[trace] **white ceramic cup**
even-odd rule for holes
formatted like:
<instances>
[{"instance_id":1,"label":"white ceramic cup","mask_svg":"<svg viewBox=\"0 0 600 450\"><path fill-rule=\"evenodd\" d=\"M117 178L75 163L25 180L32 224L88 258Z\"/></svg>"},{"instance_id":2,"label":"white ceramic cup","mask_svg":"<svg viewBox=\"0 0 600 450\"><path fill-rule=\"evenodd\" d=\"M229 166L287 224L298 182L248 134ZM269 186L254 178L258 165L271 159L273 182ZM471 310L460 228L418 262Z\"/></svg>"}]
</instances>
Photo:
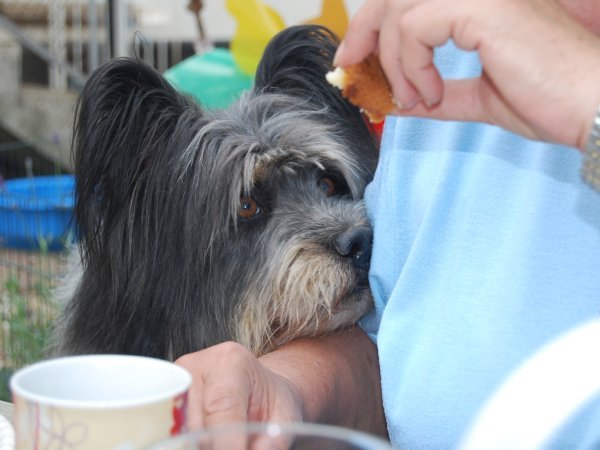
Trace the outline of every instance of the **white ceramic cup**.
<instances>
[{"instance_id":1,"label":"white ceramic cup","mask_svg":"<svg viewBox=\"0 0 600 450\"><path fill-rule=\"evenodd\" d=\"M179 435L175 437L166 439L150 446L144 450L294 450L394 450L388 442L373 435L340 427L308 423L235 423L228 425L217 426Z\"/></svg>"},{"instance_id":2,"label":"white ceramic cup","mask_svg":"<svg viewBox=\"0 0 600 450\"><path fill-rule=\"evenodd\" d=\"M17 450L29 450L46 448L59 449L133 450L184 431L186 415L188 389L191 383L191 376L186 370L170 362L146 357L122 355L85 355L52 359L33 364L17 371L9 381L15 406L13 420L15 430Z\"/></svg>"}]
</instances>

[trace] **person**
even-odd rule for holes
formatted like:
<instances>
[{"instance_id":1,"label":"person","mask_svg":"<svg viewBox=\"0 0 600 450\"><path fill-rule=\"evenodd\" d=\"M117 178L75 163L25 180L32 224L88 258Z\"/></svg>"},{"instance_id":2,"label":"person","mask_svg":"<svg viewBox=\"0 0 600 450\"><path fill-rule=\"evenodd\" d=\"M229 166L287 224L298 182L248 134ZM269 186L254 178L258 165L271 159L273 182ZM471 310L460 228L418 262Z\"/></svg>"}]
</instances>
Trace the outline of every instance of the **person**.
<instances>
[{"instance_id":1,"label":"person","mask_svg":"<svg viewBox=\"0 0 600 450\"><path fill-rule=\"evenodd\" d=\"M192 428L232 421L301 420L335 424L388 436L398 448L599 448L600 442L600 361L596 347L600 334L600 194L594 187L598 166L594 122L600 100L600 4L594 0L366 0L353 20L336 57L336 65L348 65L378 51L400 109L386 120L378 170L365 195L374 232L370 280L376 308L358 327L310 340L296 341L258 359L235 343L226 343L182 357L177 362L191 371L194 381L190 395L189 423ZM582 160L586 163L586 181L580 175Z\"/></svg>"}]
</instances>

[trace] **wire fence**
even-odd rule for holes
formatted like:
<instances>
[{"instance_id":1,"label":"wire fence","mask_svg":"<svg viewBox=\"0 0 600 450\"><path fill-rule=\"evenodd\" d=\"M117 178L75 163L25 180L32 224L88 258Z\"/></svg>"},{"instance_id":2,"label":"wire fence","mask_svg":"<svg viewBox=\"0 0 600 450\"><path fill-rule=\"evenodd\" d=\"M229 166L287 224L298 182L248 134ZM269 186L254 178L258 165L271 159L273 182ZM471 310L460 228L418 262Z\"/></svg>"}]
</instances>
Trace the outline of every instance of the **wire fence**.
<instances>
[{"instance_id":1,"label":"wire fence","mask_svg":"<svg viewBox=\"0 0 600 450\"><path fill-rule=\"evenodd\" d=\"M109 57L106 12L108 3L104 0L0 0L0 80L0 158L0 370L6 372L42 357L45 337L57 311L51 299L52 289L61 270L64 246L56 244L54 237L46 234L48 226L56 228L62 226L56 222L57 203L51 198L56 194L51 182L70 172L70 145L74 106L78 92L92 66ZM70 209L63 207L59 209L63 216L70 216ZM45 178L46 184L38 186L36 181Z\"/></svg>"},{"instance_id":2,"label":"wire fence","mask_svg":"<svg viewBox=\"0 0 600 450\"><path fill-rule=\"evenodd\" d=\"M52 294L64 264L66 246L69 240L69 234L64 232L70 220L72 208L65 203L65 198L55 198L58 189L48 186L58 180L72 179L71 175L64 175L60 166L42 158L29 156L34 154L30 148L21 146L15 141L11 145L5 143L0 154L0 172L3 176L0 180L0 399L9 400L7 384L8 378L18 368L45 357L48 337L58 310ZM40 185L39 181L45 181L45 185Z\"/></svg>"},{"instance_id":3,"label":"wire fence","mask_svg":"<svg viewBox=\"0 0 600 450\"><path fill-rule=\"evenodd\" d=\"M71 223L73 178L70 150L74 112L77 96L90 73L101 64L115 56L135 55L163 71L195 53L197 41L176 42L157 39L137 34L140 3L126 0L0 0L0 135L0 400L9 400L7 380L16 369L44 357L47 339L60 306L53 297L53 291L65 266L67 249L73 240Z\"/></svg>"}]
</instances>

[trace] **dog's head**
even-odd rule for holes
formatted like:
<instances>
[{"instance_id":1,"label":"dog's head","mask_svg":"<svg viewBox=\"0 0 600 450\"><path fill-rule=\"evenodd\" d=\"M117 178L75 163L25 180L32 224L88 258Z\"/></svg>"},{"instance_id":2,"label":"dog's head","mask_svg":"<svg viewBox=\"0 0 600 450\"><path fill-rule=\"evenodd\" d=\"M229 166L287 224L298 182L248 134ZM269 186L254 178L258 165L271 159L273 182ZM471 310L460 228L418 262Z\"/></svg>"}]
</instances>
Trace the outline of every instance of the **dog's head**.
<instances>
[{"instance_id":1,"label":"dog's head","mask_svg":"<svg viewBox=\"0 0 600 450\"><path fill-rule=\"evenodd\" d=\"M74 151L77 180L75 214L80 238L81 274L66 313L60 343L63 352L125 352L171 358L233 338L259 354L296 337L313 336L354 322L372 306L367 281L371 234L361 199L377 161L376 139L359 111L344 100L325 80L338 41L325 28L308 26L289 28L272 40L258 68L254 89L225 111L207 111L175 91L157 72L137 60L115 59L95 72L84 89L78 106Z\"/></svg>"}]
</instances>

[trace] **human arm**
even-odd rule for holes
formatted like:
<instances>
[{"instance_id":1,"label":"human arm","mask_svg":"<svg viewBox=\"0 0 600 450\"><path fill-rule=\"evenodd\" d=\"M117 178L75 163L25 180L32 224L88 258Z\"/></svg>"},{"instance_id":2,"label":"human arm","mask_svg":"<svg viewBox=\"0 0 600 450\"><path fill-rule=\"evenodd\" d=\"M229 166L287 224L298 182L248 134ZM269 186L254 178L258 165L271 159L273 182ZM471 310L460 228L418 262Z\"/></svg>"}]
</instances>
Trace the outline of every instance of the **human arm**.
<instances>
[{"instance_id":1,"label":"human arm","mask_svg":"<svg viewBox=\"0 0 600 450\"><path fill-rule=\"evenodd\" d=\"M585 150L595 112L600 104L600 38L579 23L555 0L367 0L352 21L334 62L342 67L359 61L376 50L396 98L404 108L398 114L451 120L479 121L495 124L530 138L555 142ZM451 38L459 48L478 51L483 69L481 77L463 80L442 80L433 63L433 49ZM591 2L593 12L600 16L600 9Z\"/></svg>"},{"instance_id":2,"label":"human arm","mask_svg":"<svg viewBox=\"0 0 600 450\"><path fill-rule=\"evenodd\" d=\"M386 436L385 420L383 413L376 345L358 328L333 333L320 338L295 341L257 359L240 345L229 342L181 357L176 362L191 372L193 380L190 392L188 423L191 429L230 422L249 421L300 421L333 424Z\"/></svg>"}]
</instances>

